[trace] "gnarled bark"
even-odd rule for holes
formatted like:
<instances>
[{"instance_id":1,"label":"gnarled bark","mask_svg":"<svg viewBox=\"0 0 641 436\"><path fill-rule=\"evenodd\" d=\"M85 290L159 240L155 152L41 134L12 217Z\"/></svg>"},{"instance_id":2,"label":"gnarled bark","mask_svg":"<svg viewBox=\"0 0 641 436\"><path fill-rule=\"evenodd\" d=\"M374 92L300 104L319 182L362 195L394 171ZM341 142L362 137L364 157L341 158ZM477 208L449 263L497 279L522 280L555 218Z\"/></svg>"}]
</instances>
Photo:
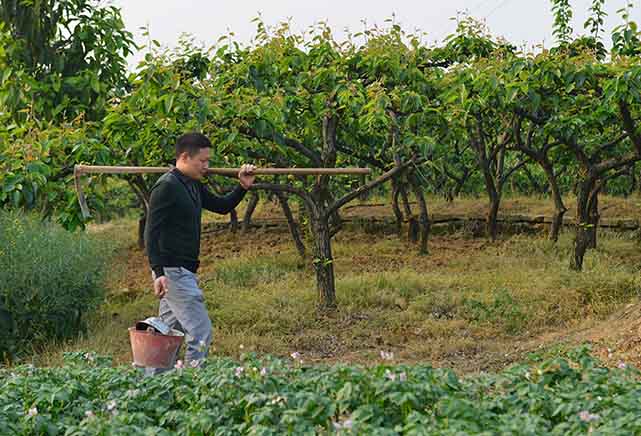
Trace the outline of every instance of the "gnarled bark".
<instances>
[{"instance_id":1,"label":"gnarled bark","mask_svg":"<svg viewBox=\"0 0 641 436\"><path fill-rule=\"evenodd\" d=\"M247 206L243 219L242 226L242 234L247 233L251 225L251 220L254 212L259 201L259 195L255 192L250 192L250 199Z\"/></svg>"}]
</instances>

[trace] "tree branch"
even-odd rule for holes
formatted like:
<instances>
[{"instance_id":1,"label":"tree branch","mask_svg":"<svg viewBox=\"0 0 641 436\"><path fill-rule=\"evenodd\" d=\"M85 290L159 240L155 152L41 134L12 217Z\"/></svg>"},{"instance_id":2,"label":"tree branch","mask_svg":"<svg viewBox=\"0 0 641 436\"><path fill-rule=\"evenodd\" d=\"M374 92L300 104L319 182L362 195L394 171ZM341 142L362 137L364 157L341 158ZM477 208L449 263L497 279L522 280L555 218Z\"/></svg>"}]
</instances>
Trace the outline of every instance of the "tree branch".
<instances>
[{"instance_id":1,"label":"tree branch","mask_svg":"<svg viewBox=\"0 0 641 436\"><path fill-rule=\"evenodd\" d=\"M641 155L635 152L633 152L619 158L613 158L602 162L594 166L594 168L597 174L602 174L613 169L617 169L641 160Z\"/></svg>"},{"instance_id":2,"label":"tree branch","mask_svg":"<svg viewBox=\"0 0 641 436\"><path fill-rule=\"evenodd\" d=\"M385 169L385 164L381 161L368 156L364 156L357 154L352 150L341 144L337 143L336 147L339 152L350 155L364 162L366 162L380 169Z\"/></svg>"},{"instance_id":3,"label":"tree branch","mask_svg":"<svg viewBox=\"0 0 641 436\"><path fill-rule=\"evenodd\" d=\"M641 155L641 138L636 131L633 119L631 114L629 110L628 104L624 101L620 101L619 106L620 110L623 120L624 129L629 136L635 148L637 153Z\"/></svg>"},{"instance_id":4,"label":"tree branch","mask_svg":"<svg viewBox=\"0 0 641 436\"><path fill-rule=\"evenodd\" d=\"M628 174L630 167L626 167L626 168L619 169L619 170L609 175L602 178L603 182L625 175L629 175Z\"/></svg>"},{"instance_id":5,"label":"tree branch","mask_svg":"<svg viewBox=\"0 0 641 436\"><path fill-rule=\"evenodd\" d=\"M297 151L312 161L316 165L320 167L321 166L321 158L320 154L308 148L298 141L292 138L289 138L278 132L272 130L272 140L277 143L282 143L291 148ZM238 127L239 132L245 135L250 136L256 139L270 139L259 135L258 134L255 129L246 127Z\"/></svg>"},{"instance_id":6,"label":"tree branch","mask_svg":"<svg viewBox=\"0 0 641 436\"><path fill-rule=\"evenodd\" d=\"M301 143L293 139L283 137L284 143L288 146L296 150L308 158L316 165L321 166L321 160L319 154L310 149L306 147Z\"/></svg>"},{"instance_id":7,"label":"tree branch","mask_svg":"<svg viewBox=\"0 0 641 436\"><path fill-rule=\"evenodd\" d=\"M368 191L383 183L416 162L414 158L413 158L408 161L387 171L377 178L357 188L334 202L325 212L325 217L330 215L344 205L357 197L363 193Z\"/></svg>"},{"instance_id":8,"label":"tree branch","mask_svg":"<svg viewBox=\"0 0 641 436\"><path fill-rule=\"evenodd\" d=\"M250 189L255 190L269 190L279 192L287 192L299 196L303 200L310 210L315 216L319 216L318 210L311 197L307 192L303 190L290 185L279 184L271 183L254 183Z\"/></svg>"},{"instance_id":9,"label":"tree branch","mask_svg":"<svg viewBox=\"0 0 641 436\"><path fill-rule=\"evenodd\" d=\"M499 182L501 186L501 188L504 184L509 178L513 174L521 168L526 164L527 164L529 159L528 160L527 158L522 160L516 165L507 172L501 178Z\"/></svg>"}]
</instances>

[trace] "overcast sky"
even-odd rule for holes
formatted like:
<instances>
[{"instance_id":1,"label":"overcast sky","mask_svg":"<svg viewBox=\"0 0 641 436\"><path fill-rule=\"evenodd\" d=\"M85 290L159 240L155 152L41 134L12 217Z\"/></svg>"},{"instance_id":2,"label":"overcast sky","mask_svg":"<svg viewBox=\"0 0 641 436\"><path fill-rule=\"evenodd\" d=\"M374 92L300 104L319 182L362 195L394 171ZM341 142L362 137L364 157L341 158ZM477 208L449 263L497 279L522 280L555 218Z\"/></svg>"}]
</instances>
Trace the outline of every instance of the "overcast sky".
<instances>
[{"instance_id":1,"label":"overcast sky","mask_svg":"<svg viewBox=\"0 0 641 436\"><path fill-rule=\"evenodd\" d=\"M173 47L182 33L191 33L197 41L209 46L214 44L217 38L231 30L239 41L248 42L255 33L255 25L250 21L260 13L267 24L274 24L291 17L294 28L301 30L321 20L328 22L339 39L344 33L344 28L357 32L363 27L361 22L364 18L370 24L385 25L384 20L395 14L396 20L407 30L419 29L428 33L428 40L440 40L455 29L456 23L449 18L455 17L458 11L467 11L476 18L484 19L493 33L504 37L519 46L531 47L542 43L546 46L551 45L553 19L550 10L550 0L330 0L324 1L284 0L113 0L114 5L121 7L126 26L134 35L137 42L145 42L140 27L149 26L152 38L169 47ZM571 0L575 13L573 27L577 31L582 30L592 0ZM607 31L621 22L616 12L626 4L627 0L606 0L607 19L606 24ZM635 7L632 12L632 19L641 23L641 0L633 0ZM137 56L130 63L136 63Z\"/></svg>"}]
</instances>

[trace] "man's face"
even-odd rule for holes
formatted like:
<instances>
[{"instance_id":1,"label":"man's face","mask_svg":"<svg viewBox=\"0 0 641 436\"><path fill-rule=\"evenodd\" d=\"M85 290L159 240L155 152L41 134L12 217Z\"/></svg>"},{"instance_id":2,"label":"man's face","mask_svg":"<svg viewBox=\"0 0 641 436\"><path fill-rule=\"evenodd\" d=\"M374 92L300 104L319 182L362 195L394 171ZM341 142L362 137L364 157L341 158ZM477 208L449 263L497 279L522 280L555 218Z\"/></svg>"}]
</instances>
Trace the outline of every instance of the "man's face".
<instances>
[{"instance_id":1,"label":"man's face","mask_svg":"<svg viewBox=\"0 0 641 436\"><path fill-rule=\"evenodd\" d=\"M201 148L198 153L191 157L187 152L181 154L177 162L178 169L188 176L194 179L199 180L205 176L208 168L210 152L210 148Z\"/></svg>"}]
</instances>

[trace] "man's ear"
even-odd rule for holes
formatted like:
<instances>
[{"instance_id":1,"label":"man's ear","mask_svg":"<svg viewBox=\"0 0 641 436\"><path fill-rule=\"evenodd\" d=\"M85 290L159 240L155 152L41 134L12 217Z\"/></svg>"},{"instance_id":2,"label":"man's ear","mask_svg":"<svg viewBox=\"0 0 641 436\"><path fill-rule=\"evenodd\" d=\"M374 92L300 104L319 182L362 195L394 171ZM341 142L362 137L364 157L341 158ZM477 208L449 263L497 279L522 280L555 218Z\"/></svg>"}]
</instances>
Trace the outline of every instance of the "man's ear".
<instances>
[{"instance_id":1,"label":"man's ear","mask_svg":"<svg viewBox=\"0 0 641 436\"><path fill-rule=\"evenodd\" d=\"M187 160L188 156L189 158L189 153L185 151L179 154L176 159L176 162L183 160Z\"/></svg>"}]
</instances>

